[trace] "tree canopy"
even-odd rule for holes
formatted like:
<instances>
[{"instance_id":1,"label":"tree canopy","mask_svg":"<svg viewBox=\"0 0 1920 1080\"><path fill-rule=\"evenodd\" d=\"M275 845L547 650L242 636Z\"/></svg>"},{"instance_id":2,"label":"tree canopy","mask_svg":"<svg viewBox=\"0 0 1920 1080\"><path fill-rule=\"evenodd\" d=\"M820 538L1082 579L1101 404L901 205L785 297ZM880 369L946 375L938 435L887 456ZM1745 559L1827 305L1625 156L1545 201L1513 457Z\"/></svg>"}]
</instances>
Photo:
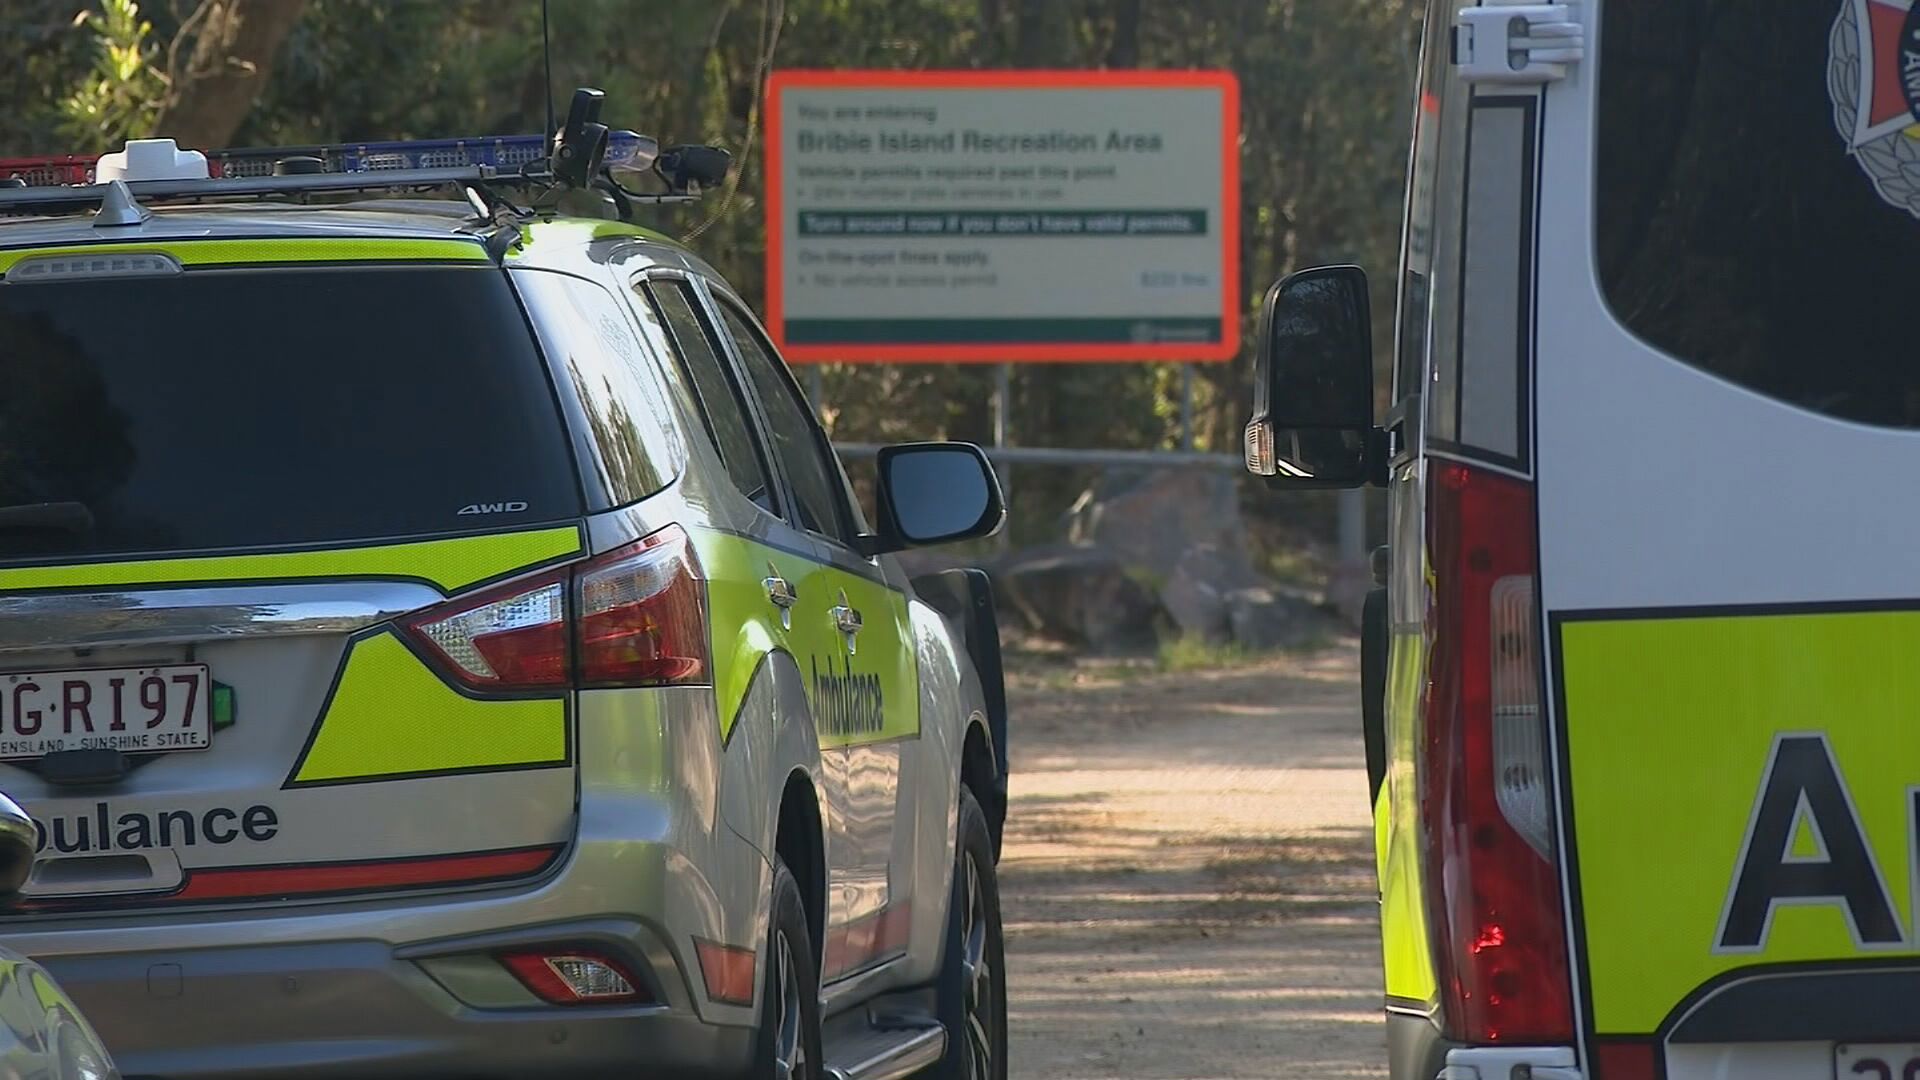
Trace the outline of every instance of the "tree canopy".
<instances>
[{"instance_id":1,"label":"tree canopy","mask_svg":"<svg viewBox=\"0 0 1920 1080\"><path fill-rule=\"evenodd\" d=\"M772 68L1226 68L1238 74L1242 96L1242 299L1249 342L1263 288L1285 270L1317 262L1356 261L1374 272L1379 341L1387 342L1420 6L1412 0L591 0L559 0L551 5L552 81L562 105L571 86L596 85L608 91L607 120L676 142L713 142L734 151L735 183L698 206L659 212L656 224L677 235L698 234L697 247L757 305L764 271L759 91ZM0 36L0 81L11 108L0 113L0 155L94 151L157 132L196 146L287 144L541 130L546 110L538 0L7 0L7 33ZM1016 441L1035 445L1158 448L1178 441L1180 372L1172 365L1021 365L1014 374L1010 422ZM991 370L947 365L831 365L823 374L825 415L837 438L868 441L945 436L985 440L990 434ZM1241 360L1199 370L1197 445L1233 453L1247 406L1250 370L1244 347ZM1080 479L1053 471L1024 480L1028 497L1064 505Z\"/></svg>"}]
</instances>

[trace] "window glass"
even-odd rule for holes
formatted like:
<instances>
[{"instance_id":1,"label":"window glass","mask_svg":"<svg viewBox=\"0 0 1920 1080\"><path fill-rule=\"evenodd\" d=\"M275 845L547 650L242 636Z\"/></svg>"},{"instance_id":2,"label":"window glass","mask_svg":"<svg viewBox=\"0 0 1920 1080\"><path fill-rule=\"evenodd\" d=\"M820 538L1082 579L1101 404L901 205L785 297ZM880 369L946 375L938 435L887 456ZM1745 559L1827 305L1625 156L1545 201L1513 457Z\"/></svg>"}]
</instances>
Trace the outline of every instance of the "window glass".
<instances>
[{"instance_id":1,"label":"window glass","mask_svg":"<svg viewBox=\"0 0 1920 1080\"><path fill-rule=\"evenodd\" d=\"M724 323L741 354L749 377L763 405L776 454L783 463L793 490L799 523L808 530L844 540L847 535L844 487L837 469L826 456L825 439L782 362L749 323L729 303L722 301L718 306Z\"/></svg>"},{"instance_id":2,"label":"window glass","mask_svg":"<svg viewBox=\"0 0 1920 1080\"><path fill-rule=\"evenodd\" d=\"M1920 365L1913 360L1912 286L1900 269L1920 262L1920 144L1905 41L1920 27L1920 16L1894 4L1795 0L1664 0L1656 4L1609 2L1604 9L1598 145L1596 233L1600 282L1615 317L1642 339L1681 360L1752 390L1834 417L1894 427L1920 427Z\"/></svg>"},{"instance_id":3,"label":"window glass","mask_svg":"<svg viewBox=\"0 0 1920 1080\"><path fill-rule=\"evenodd\" d=\"M598 456L603 479L614 505L626 505L659 491L677 475L686 455L659 372L612 294L596 283L557 272L518 269L514 277L525 294L541 338L550 355L561 358L572 381Z\"/></svg>"},{"instance_id":4,"label":"window glass","mask_svg":"<svg viewBox=\"0 0 1920 1080\"><path fill-rule=\"evenodd\" d=\"M192 271L173 277L0 284L0 559L308 544L516 527L575 519L583 511L566 430L546 369L513 293L497 269L362 266L352 268Z\"/></svg>"},{"instance_id":5,"label":"window glass","mask_svg":"<svg viewBox=\"0 0 1920 1080\"><path fill-rule=\"evenodd\" d=\"M696 312L695 303L685 282L656 280L637 287L652 304L641 306L644 313L659 319L683 369L696 388L702 415L730 477L739 490L763 509L774 513L776 509L760 452L752 436L750 423L726 367L727 363Z\"/></svg>"},{"instance_id":6,"label":"window glass","mask_svg":"<svg viewBox=\"0 0 1920 1080\"><path fill-rule=\"evenodd\" d=\"M1394 393L1397 398L1421 393L1432 399L1437 389L1450 399L1451 364L1440 359L1451 356L1457 321L1457 285L1445 259L1458 230L1458 181L1463 165L1461 154L1464 96L1458 79L1450 77L1448 46L1451 14L1459 5L1431 4L1424 31L1414 117L1414 131L1403 238ZM1436 376L1450 385L1438 388L1425 383L1424 374L1430 346L1436 363ZM1441 414L1450 426L1454 411L1450 404L1444 409L1427 408L1430 415Z\"/></svg>"}]
</instances>

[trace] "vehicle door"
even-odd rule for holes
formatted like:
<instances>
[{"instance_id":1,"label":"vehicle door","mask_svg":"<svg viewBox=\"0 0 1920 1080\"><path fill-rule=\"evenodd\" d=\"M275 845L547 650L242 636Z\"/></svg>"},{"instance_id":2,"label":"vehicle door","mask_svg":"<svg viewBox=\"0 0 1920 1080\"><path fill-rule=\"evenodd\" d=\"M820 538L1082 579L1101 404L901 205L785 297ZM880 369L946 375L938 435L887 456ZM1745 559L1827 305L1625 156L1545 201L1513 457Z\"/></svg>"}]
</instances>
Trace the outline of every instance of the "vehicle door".
<instances>
[{"instance_id":1,"label":"vehicle door","mask_svg":"<svg viewBox=\"0 0 1920 1080\"><path fill-rule=\"evenodd\" d=\"M1417 88L1397 296L1390 403L1384 419L1389 438L1387 580L1384 619L1377 599L1364 644L1367 675L1385 669L1382 687L1363 681L1363 689L1382 698L1364 702L1363 722L1382 725L1367 735L1381 901L1384 974L1389 1024L1425 1029L1438 1008L1439 986L1426 914L1427 876L1418 773L1430 643L1427 616L1430 577L1425 525L1429 451L1446 453L1458 432L1451 402L1459 352L1461 205L1468 91L1452 70L1448 44L1455 4L1431 4L1425 28ZM1395 1062L1394 1076L1409 1075L1413 1065ZM1444 414L1430 426L1427 415L1434 407Z\"/></svg>"},{"instance_id":2,"label":"vehicle door","mask_svg":"<svg viewBox=\"0 0 1920 1080\"><path fill-rule=\"evenodd\" d=\"M1574 926L1576 985L1602 1076L1881 1077L1920 1075L1920 1015L1913 1010L1920 677L1920 502L1908 496L1908 469L1920 456L1920 388L1910 267L1920 264L1920 12L1907 0L1667 0L1657 5L1611 0L1579 7L1598 52L1546 93L1540 210L1537 391L1540 578L1551 660Z\"/></svg>"},{"instance_id":3,"label":"vehicle door","mask_svg":"<svg viewBox=\"0 0 1920 1080\"><path fill-rule=\"evenodd\" d=\"M849 496L847 482L826 438L787 367L741 302L709 285L714 315L762 411L771 444L793 495L787 519L817 558L800 581L789 641L808 685L830 801L829 868L832 877L823 982L858 973L904 951L911 904L909 872L893 873L902 740L919 734L917 663L911 644L904 593L888 579L878 561L859 555L852 545L865 529Z\"/></svg>"}]
</instances>

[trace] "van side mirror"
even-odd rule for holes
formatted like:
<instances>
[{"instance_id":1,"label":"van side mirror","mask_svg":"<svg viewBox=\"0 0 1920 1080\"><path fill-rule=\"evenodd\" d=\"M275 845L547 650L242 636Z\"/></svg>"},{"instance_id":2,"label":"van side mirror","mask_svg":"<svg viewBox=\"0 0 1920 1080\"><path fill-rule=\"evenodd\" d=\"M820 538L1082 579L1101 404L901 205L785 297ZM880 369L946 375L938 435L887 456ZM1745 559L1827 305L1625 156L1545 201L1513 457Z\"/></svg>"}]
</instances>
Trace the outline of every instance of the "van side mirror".
<instances>
[{"instance_id":1,"label":"van side mirror","mask_svg":"<svg viewBox=\"0 0 1920 1080\"><path fill-rule=\"evenodd\" d=\"M1006 515L1000 484L984 452L976 445L956 441L890 445L879 450L877 497L879 534L862 538L862 552L868 555L987 536L997 531Z\"/></svg>"},{"instance_id":2,"label":"van side mirror","mask_svg":"<svg viewBox=\"0 0 1920 1080\"><path fill-rule=\"evenodd\" d=\"M1296 489L1349 488L1385 483L1386 439L1374 423L1371 323L1366 274L1358 266L1330 266L1299 271L1278 282L1267 295L1256 356L1255 410L1244 435L1248 471L1268 478L1271 486Z\"/></svg>"},{"instance_id":3,"label":"van side mirror","mask_svg":"<svg viewBox=\"0 0 1920 1080\"><path fill-rule=\"evenodd\" d=\"M5 795L0 795L0 905L12 901L29 880L36 857L37 831L33 821L18 805Z\"/></svg>"}]
</instances>

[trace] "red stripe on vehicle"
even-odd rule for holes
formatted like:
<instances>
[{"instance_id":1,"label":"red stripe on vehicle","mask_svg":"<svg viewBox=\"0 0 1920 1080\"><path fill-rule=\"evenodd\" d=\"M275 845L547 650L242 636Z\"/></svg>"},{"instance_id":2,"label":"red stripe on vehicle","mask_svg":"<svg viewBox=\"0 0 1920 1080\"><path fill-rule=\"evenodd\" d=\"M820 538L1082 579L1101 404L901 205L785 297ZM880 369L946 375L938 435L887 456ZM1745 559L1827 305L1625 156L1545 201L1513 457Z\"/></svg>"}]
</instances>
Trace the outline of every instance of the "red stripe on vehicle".
<instances>
[{"instance_id":1,"label":"red stripe on vehicle","mask_svg":"<svg viewBox=\"0 0 1920 1080\"><path fill-rule=\"evenodd\" d=\"M265 867L230 867L189 871L185 884L169 898L174 901L252 898L276 898L439 885L466 884L524 876L540 871L552 863L560 847L545 847L444 856Z\"/></svg>"}]
</instances>

